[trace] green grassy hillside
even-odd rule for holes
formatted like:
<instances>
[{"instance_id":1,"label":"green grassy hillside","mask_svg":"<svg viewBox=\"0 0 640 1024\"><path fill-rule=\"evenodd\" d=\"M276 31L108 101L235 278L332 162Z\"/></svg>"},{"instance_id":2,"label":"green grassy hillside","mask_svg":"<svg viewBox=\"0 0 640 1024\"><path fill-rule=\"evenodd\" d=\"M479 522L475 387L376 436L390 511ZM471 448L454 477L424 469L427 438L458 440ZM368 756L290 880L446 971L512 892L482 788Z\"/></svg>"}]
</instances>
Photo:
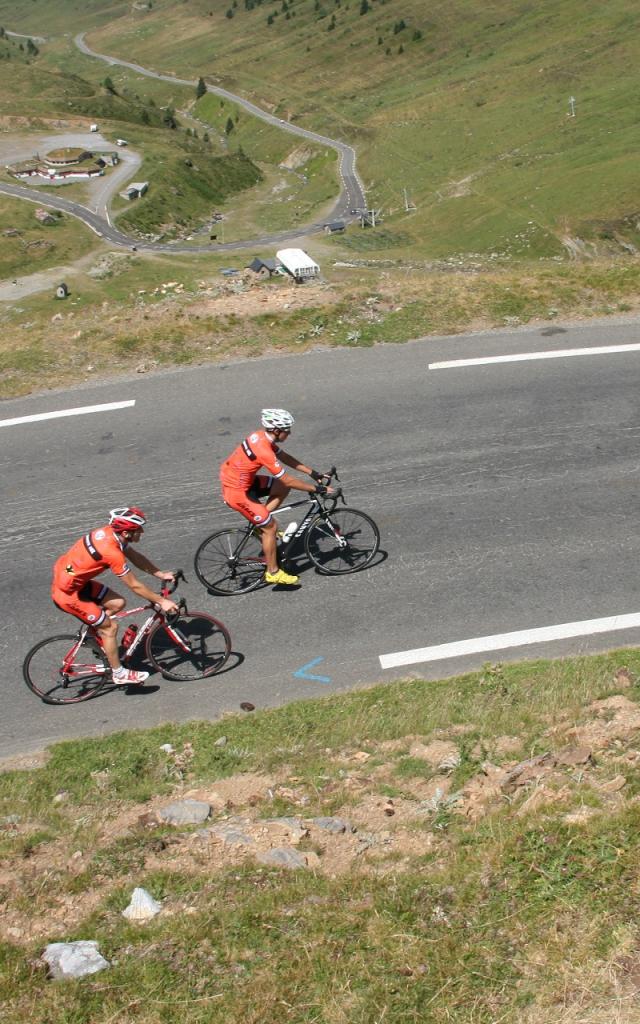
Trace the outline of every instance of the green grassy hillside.
<instances>
[{"instance_id":1,"label":"green grassy hillside","mask_svg":"<svg viewBox=\"0 0 640 1024\"><path fill-rule=\"evenodd\" d=\"M600 657L486 666L483 671L430 683L419 679L207 722L192 722L57 744L48 752L0 765L0 999L6 1024L379 1024L636 1024L638 1020L640 804L638 651L629 650ZM95 940L109 968L78 981L51 982L41 957L48 942ZM198 824L168 825L162 808L186 797L208 803L211 817ZM122 917L135 885L144 887L159 904L158 916L144 924Z\"/></svg>"},{"instance_id":2,"label":"green grassy hillside","mask_svg":"<svg viewBox=\"0 0 640 1024\"><path fill-rule=\"evenodd\" d=\"M537 5L511 0L479 5L471 0L457 0L428 11L420 0L223 0L195 0L189 4L155 0L150 11L128 11L90 36L95 48L178 73L205 74L304 124L354 142L371 202L384 208L390 235L380 248L394 242L402 249L438 257L477 252L512 257L564 254L573 237L634 240L638 201L634 155L640 142L640 129L635 111L640 45L640 13L621 0L608 3L542 0ZM43 0L20 4L22 22L32 29L60 22L61 13L52 16ZM0 20L10 18L9 0L0 0ZM406 215L403 189L418 209ZM569 97L574 96L576 117L569 116Z\"/></svg>"}]
</instances>

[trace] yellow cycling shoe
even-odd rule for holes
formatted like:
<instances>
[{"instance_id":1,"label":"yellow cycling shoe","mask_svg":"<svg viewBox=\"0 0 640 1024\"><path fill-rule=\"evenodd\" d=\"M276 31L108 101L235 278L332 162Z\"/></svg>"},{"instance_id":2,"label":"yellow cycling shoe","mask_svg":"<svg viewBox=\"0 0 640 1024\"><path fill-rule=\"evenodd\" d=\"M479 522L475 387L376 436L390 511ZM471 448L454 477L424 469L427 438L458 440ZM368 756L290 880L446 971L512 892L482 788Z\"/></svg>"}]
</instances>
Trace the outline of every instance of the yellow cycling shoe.
<instances>
[{"instance_id":1,"label":"yellow cycling shoe","mask_svg":"<svg viewBox=\"0 0 640 1024\"><path fill-rule=\"evenodd\" d=\"M265 572L264 578L266 583L278 585L296 585L299 581L299 577L295 575L290 575L280 568L274 573Z\"/></svg>"}]
</instances>

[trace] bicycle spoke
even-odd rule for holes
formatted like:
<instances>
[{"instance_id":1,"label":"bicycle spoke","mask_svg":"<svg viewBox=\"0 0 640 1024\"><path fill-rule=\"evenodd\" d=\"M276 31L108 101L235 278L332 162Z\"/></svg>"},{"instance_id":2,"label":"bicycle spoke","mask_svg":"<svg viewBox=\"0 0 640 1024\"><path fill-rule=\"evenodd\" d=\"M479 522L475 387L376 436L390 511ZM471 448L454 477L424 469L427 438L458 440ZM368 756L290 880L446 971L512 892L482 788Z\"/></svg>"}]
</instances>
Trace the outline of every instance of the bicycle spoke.
<instances>
[{"instance_id":1,"label":"bicycle spoke","mask_svg":"<svg viewBox=\"0 0 640 1024\"><path fill-rule=\"evenodd\" d=\"M168 678L179 680L195 679L213 675L221 669L227 660L230 652L230 639L225 627L215 619L204 614L183 614L170 623L160 623L150 635L147 642L147 655L155 667Z\"/></svg>"},{"instance_id":2,"label":"bicycle spoke","mask_svg":"<svg viewBox=\"0 0 640 1024\"><path fill-rule=\"evenodd\" d=\"M195 570L199 579L208 590L224 596L246 592L260 585L264 574L265 563L260 539L242 529L229 529L212 535L201 544L195 556Z\"/></svg>"},{"instance_id":3,"label":"bicycle spoke","mask_svg":"<svg viewBox=\"0 0 640 1024\"><path fill-rule=\"evenodd\" d=\"M306 541L306 550L310 559L321 572L331 575L356 572L370 563L378 549L379 535L376 525L369 517L355 509L346 508L334 510L328 517L320 517L311 524Z\"/></svg>"},{"instance_id":4,"label":"bicycle spoke","mask_svg":"<svg viewBox=\"0 0 640 1024\"><path fill-rule=\"evenodd\" d=\"M77 637L69 635L49 638L34 647L25 660L23 671L28 687L46 703L53 704L78 703L93 697L112 684L110 669L103 652L95 640L87 637L78 648Z\"/></svg>"}]
</instances>

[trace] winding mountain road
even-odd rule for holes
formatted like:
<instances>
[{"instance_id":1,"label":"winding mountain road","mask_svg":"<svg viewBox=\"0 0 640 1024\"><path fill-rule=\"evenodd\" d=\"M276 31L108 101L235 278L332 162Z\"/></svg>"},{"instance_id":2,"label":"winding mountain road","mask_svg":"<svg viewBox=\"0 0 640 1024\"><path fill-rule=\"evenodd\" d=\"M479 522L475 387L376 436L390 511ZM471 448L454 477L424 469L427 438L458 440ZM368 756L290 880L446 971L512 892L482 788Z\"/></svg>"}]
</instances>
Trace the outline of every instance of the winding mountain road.
<instances>
[{"instance_id":1,"label":"winding mountain road","mask_svg":"<svg viewBox=\"0 0 640 1024\"><path fill-rule=\"evenodd\" d=\"M197 245L174 242L169 243L142 241L127 235L111 224L108 213L108 201L122 185L122 171L116 179L112 176L107 180L100 207L96 210L48 191L16 185L0 183L0 193L62 211L83 221L98 235L114 245L150 252L169 253L199 253L240 250L260 246L283 244L321 231L327 220L349 220L352 216L351 210L364 208L366 201L363 187L356 170L356 155L353 148L344 143L281 120L247 100L219 87L207 84L207 91L232 101L253 115L281 129L311 142L327 146L335 150L340 156L339 173L341 188L339 197L331 213L321 221L292 230L279 232L248 240L222 243ZM74 41L79 50L87 56L103 61L111 66L122 66L142 75L177 84L196 87L196 82L153 71L136 64L93 51L84 40L84 33L79 33Z\"/></svg>"}]
</instances>

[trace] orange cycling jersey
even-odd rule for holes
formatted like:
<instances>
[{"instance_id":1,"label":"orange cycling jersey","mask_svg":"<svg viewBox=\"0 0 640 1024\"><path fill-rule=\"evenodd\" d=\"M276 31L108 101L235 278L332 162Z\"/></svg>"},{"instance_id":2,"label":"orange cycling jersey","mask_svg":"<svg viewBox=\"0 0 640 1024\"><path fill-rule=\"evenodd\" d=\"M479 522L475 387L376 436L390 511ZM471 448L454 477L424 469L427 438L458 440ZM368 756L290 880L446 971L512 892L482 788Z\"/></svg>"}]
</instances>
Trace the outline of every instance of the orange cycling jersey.
<instances>
[{"instance_id":1,"label":"orange cycling jersey","mask_svg":"<svg viewBox=\"0 0 640 1024\"><path fill-rule=\"evenodd\" d=\"M249 435L231 454L223 463L220 470L220 478L224 488L235 488L246 492L251 486L258 471L263 467L275 478L281 477L285 471L277 456L279 449L275 442L270 439L266 431L260 430Z\"/></svg>"},{"instance_id":2,"label":"orange cycling jersey","mask_svg":"<svg viewBox=\"0 0 640 1024\"><path fill-rule=\"evenodd\" d=\"M54 588L66 594L70 594L80 591L85 584L108 569L112 570L119 577L125 576L130 570L124 551L125 546L111 526L106 525L92 531L81 538L63 555L55 563L53 573Z\"/></svg>"}]
</instances>

